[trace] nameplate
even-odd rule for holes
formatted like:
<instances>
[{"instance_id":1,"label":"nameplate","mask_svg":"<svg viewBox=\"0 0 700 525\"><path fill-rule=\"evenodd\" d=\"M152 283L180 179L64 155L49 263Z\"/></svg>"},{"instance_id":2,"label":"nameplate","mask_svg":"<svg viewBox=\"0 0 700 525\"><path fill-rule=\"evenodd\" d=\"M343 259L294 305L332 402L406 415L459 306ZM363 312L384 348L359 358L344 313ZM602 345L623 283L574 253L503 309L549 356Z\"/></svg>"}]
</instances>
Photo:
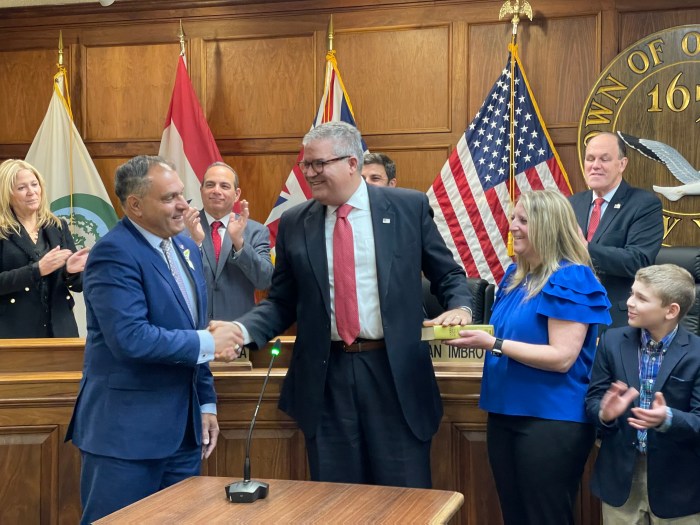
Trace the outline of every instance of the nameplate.
<instances>
[{"instance_id":1,"label":"nameplate","mask_svg":"<svg viewBox=\"0 0 700 525\"><path fill-rule=\"evenodd\" d=\"M483 363L487 350L475 348L463 348L450 345L438 340L428 342L433 363L471 364L476 363Z\"/></svg>"}]
</instances>

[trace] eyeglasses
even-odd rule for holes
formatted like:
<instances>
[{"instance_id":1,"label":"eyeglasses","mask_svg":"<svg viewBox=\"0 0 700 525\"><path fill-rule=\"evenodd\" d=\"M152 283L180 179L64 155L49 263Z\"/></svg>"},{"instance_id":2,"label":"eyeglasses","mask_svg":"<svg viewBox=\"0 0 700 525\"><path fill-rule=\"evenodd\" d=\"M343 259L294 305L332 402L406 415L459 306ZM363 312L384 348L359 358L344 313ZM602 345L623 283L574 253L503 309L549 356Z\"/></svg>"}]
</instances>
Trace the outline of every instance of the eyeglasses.
<instances>
[{"instance_id":1,"label":"eyeglasses","mask_svg":"<svg viewBox=\"0 0 700 525\"><path fill-rule=\"evenodd\" d=\"M311 167L316 174L321 174L324 170L326 166L331 163L350 158L347 154L346 156L338 157L332 159L326 160L302 161L297 164L302 173L307 173Z\"/></svg>"}]
</instances>

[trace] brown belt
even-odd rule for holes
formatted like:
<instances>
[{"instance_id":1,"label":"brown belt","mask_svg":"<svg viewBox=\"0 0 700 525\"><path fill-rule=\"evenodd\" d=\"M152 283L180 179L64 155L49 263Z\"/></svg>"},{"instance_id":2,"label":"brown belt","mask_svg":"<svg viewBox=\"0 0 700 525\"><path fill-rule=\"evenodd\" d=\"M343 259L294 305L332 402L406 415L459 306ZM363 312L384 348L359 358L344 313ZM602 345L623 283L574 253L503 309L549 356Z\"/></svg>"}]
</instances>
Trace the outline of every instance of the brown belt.
<instances>
[{"instance_id":1,"label":"brown belt","mask_svg":"<svg viewBox=\"0 0 700 525\"><path fill-rule=\"evenodd\" d=\"M376 340L369 340L357 339L355 342L349 345L342 341L331 341L331 349L336 350L340 350L349 353L356 353L384 349L386 346L384 339Z\"/></svg>"}]
</instances>

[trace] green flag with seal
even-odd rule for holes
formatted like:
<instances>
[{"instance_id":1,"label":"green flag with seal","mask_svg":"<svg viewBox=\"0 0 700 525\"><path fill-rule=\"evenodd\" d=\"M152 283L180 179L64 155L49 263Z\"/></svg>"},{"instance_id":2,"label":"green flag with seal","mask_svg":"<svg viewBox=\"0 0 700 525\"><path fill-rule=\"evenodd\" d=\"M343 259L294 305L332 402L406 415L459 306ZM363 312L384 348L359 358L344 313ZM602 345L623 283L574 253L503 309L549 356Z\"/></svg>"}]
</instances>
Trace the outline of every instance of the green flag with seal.
<instances>
[{"instance_id":1,"label":"green flag with seal","mask_svg":"<svg viewBox=\"0 0 700 525\"><path fill-rule=\"evenodd\" d=\"M66 71L64 67L59 65L59 70L54 77L53 92L47 113L26 156L26 161L33 165L43 176L46 182L48 198L52 213L67 220L77 248L91 247L116 224L118 219L103 183L73 121L68 90ZM76 301L74 312L81 337L85 337L85 308L81 295L75 297Z\"/></svg>"}]
</instances>

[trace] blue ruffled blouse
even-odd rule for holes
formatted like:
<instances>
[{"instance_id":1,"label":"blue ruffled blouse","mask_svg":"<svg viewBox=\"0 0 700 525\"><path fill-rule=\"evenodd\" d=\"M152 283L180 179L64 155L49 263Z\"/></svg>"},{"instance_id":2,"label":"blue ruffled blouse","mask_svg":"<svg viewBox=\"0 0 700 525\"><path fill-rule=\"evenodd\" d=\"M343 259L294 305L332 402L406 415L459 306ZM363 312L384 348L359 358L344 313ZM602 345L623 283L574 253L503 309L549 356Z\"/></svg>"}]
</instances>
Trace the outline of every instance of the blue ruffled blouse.
<instances>
[{"instance_id":1,"label":"blue ruffled blouse","mask_svg":"<svg viewBox=\"0 0 700 525\"><path fill-rule=\"evenodd\" d=\"M507 293L505 289L516 268L515 263L508 268L499 286L491 319L496 337L534 344L548 344L548 319L552 318L588 324L588 330L579 356L567 373L546 371L528 366L505 356L498 358L488 353L485 358L479 407L489 412L510 415L529 416L547 419L580 422L587 422L584 406L584 398L588 387L595 351L599 323L610 324L611 320L608 310L610 305L606 292L589 267L563 262L562 267L553 274L540 292L528 300L524 299L527 293L524 283Z\"/></svg>"}]
</instances>

